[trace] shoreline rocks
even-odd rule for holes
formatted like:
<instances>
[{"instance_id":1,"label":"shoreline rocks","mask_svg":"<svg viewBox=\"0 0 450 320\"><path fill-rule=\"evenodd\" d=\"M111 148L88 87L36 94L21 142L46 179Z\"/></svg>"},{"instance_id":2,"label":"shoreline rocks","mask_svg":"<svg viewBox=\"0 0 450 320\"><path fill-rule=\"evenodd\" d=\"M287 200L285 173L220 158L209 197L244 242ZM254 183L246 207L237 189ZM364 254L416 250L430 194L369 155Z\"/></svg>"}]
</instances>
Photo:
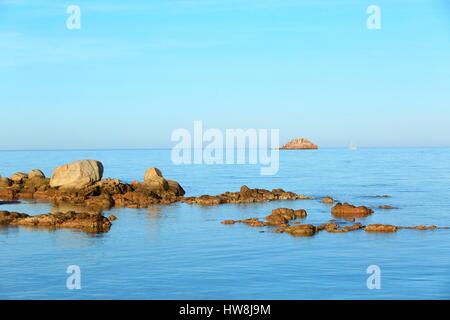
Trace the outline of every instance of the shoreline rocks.
<instances>
[{"instance_id":1,"label":"shoreline rocks","mask_svg":"<svg viewBox=\"0 0 450 320\"><path fill-rule=\"evenodd\" d=\"M61 228L76 229L92 233L100 233L109 231L112 223L107 218L100 214L95 214L71 212L62 213L62 212L43 214L31 216L27 214L15 212L4 211L0 211L0 226L20 226L38 228L56 229Z\"/></svg>"},{"instance_id":2,"label":"shoreline rocks","mask_svg":"<svg viewBox=\"0 0 450 320\"><path fill-rule=\"evenodd\" d=\"M144 208L154 204L170 204L181 200L185 192L179 183L173 180L166 180L159 169L155 168L148 169L144 177L144 183L135 182L131 184L125 183L117 179L102 179L103 173L103 165L98 160L80 160L56 168L51 179L46 178L42 171L37 169L31 170L29 174L18 172L8 178L0 178L0 198L9 201L20 199L33 199L57 204L64 203L79 205L100 209L108 209L114 206L136 208Z\"/></svg>"},{"instance_id":3,"label":"shoreline rocks","mask_svg":"<svg viewBox=\"0 0 450 320\"><path fill-rule=\"evenodd\" d=\"M280 150L314 150L318 149L318 146L313 143L309 140L304 138L297 138L291 140L280 148Z\"/></svg>"},{"instance_id":4,"label":"shoreline rocks","mask_svg":"<svg viewBox=\"0 0 450 320\"><path fill-rule=\"evenodd\" d=\"M241 203L250 203L265 202L281 200L310 200L314 198L290 192L287 192L282 189L274 189L271 191L264 189L251 189L245 185L241 187L239 192L225 192L225 193L213 196L209 195L204 195L197 197L187 197L182 199L182 202L190 204L197 204L203 206L209 206L232 203L236 204Z\"/></svg>"}]
</instances>

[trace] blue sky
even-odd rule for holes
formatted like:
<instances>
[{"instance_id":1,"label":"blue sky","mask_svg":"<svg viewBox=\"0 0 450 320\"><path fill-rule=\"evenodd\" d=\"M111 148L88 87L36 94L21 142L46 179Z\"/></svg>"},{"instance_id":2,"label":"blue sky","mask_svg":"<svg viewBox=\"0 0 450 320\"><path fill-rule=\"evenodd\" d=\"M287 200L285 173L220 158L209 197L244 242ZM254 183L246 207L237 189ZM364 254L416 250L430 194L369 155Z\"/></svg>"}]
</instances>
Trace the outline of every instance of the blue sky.
<instances>
[{"instance_id":1,"label":"blue sky","mask_svg":"<svg viewBox=\"0 0 450 320\"><path fill-rule=\"evenodd\" d=\"M205 128L279 128L282 143L296 136L308 137L322 147L346 146L352 141L361 146L450 146L450 4L445 0L372 1L268 0L224 0L98 1L0 0L0 149L117 148L171 147L170 134L176 128L192 128L194 120L203 120ZM366 8L372 4L379 5L382 11L382 30L368 30ZM81 7L81 30L68 30L66 7L72 3Z\"/></svg>"}]
</instances>

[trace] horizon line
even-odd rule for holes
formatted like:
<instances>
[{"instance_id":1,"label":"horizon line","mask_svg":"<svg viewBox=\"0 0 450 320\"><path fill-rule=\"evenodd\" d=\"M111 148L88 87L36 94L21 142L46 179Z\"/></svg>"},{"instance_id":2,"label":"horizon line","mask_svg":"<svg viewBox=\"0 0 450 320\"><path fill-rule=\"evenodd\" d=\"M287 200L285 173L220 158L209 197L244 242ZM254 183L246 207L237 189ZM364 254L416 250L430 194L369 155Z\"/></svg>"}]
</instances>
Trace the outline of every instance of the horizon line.
<instances>
[{"instance_id":1,"label":"horizon line","mask_svg":"<svg viewBox=\"0 0 450 320\"><path fill-rule=\"evenodd\" d=\"M0 147L0 152L16 152L25 151L30 152L47 151L51 152L64 151L132 151L155 150L171 150L174 148L168 147L112 147L110 148L47 148L37 149L33 148L7 149L1 149ZM416 148L416 149L439 148L450 148L450 146L358 146L357 149L396 149L394 148L403 149L411 149ZM349 149L349 146L340 146L338 147L320 147L317 149L290 149L270 148L271 150L290 151L316 151L324 149ZM233 150L241 150L246 149L252 150L256 148L233 148ZM192 150L202 150L205 148L189 148ZM228 148L222 148L225 150L231 150Z\"/></svg>"}]
</instances>

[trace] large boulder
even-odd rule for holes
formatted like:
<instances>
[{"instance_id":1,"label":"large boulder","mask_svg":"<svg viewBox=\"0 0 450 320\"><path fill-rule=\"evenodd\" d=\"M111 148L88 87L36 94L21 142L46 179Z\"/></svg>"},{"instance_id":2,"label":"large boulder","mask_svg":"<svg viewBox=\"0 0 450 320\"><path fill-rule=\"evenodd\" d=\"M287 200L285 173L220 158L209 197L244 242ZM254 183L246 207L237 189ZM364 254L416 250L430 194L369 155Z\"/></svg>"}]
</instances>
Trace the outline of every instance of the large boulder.
<instances>
[{"instance_id":1,"label":"large boulder","mask_svg":"<svg viewBox=\"0 0 450 320\"><path fill-rule=\"evenodd\" d=\"M166 180L163 176L162 172L157 168L148 168L144 175L144 181L142 186L145 190L157 193L157 194L162 195L168 192L173 194L177 196L182 196L186 193L179 183L173 180Z\"/></svg>"},{"instance_id":2,"label":"large boulder","mask_svg":"<svg viewBox=\"0 0 450 320\"><path fill-rule=\"evenodd\" d=\"M156 168L148 168L144 175L144 181L143 185L146 190L151 191L158 193L164 192L170 189L167 180L163 178L162 174L160 170Z\"/></svg>"},{"instance_id":3,"label":"large boulder","mask_svg":"<svg viewBox=\"0 0 450 320\"><path fill-rule=\"evenodd\" d=\"M81 189L91 185L101 180L103 173L103 166L101 162L94 160L80 160L72 163L57 167L54 171L50 181L50 186L54 188L69 189Z\"/></svg>"}]
</instances>

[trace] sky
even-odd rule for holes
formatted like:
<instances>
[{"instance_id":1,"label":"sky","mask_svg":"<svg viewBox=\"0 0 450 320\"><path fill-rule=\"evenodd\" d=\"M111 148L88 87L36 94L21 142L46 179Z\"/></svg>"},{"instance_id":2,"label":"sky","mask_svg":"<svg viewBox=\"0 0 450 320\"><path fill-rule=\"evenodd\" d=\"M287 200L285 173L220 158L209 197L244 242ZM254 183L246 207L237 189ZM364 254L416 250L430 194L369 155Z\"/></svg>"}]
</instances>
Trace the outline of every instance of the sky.
<instances>
[{"instance_id":1,"label":"sky","mask_svg":"<svg viewBox=\"0 0 450 320\"><path fill-rule=\"evenodd\" d=\"M450 146L450 0L343 0L204 0L102 1L0 0L0 150L25 149L160 148L169 148L175 144L170 139L172 131L181 128L192 130L194 121L201 120L205 129L280 129L280 144L296 137L307 137L321 147L343 147L352 142L361 147L395 147ZM381 10L381 30L371 30L366 27L368 5L377 5ZM68 5L78 5L81 11L81 29L69 30L66 25Z\"/></svg>"}]
</instances>

